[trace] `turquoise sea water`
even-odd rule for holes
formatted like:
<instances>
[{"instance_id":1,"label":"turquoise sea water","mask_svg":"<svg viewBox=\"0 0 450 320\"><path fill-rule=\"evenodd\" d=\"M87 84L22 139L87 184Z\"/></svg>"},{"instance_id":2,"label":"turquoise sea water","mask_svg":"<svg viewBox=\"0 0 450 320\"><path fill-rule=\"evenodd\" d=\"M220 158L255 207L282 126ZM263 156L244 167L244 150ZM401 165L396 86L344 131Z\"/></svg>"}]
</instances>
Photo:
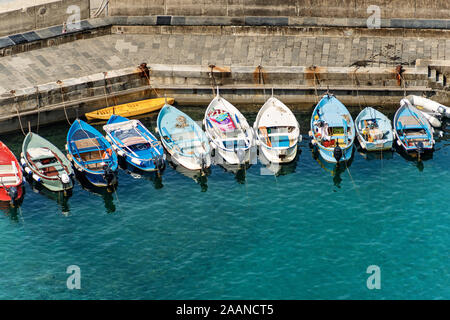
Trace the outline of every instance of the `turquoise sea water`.
<instances>
[{"instance_id":1,"label":"turquoise sea water","mask_svg":"<svg viewBox=\"0 0 450 320\"><path fill-rule=\"evenodd\" d=\"M296 162L282 169L283 176L266 175L260 164L252 165L246 172L235 175L217 166L213 167L206 181L197 181L168 167L159 181L148 177L138 179L120 170L118 192L100 194L84 189L77 182L71 198L64 201L50 194L34 191L27 183L25 197L20 209L2 209L0 213L0 299L446 299L450 299L449 262L449 197L450 134L448 128L437 142L435 154L421 165L404 158L397 153L384 155L384 159L367 159L357 152L348 167L333 175L326 166L315 160L309 148L307 135L310 111L298 114L302 131L301 153ZM39 133L60 147L64 148L67 122L50 127L40 128ZM81 270L81 290L68 290L66 286L66 267L77 264ZM366 268L377 264L381 269L381 290L368 290ZM23 135L18 133L0 137L19 156ZM156 118L152 116L141 120L153 130ZM195 118L201 119L203 110L185 109ZM256 112L246 112L249 122L253 123Z\"/></svg>"}]
</instances>

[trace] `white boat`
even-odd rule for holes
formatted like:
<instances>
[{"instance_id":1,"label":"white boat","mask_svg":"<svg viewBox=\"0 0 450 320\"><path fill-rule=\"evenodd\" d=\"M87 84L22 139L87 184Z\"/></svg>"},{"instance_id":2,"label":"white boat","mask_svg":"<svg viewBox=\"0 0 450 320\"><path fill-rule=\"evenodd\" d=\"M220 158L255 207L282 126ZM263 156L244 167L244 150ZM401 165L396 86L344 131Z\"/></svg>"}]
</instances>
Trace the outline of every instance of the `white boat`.
<instances>
[{"instance_id":1,"label":"white boat","mask_svg":"<svg viewBox=\"0 0 450 320\"><path fill-rule=\"evenodd\" d=\"M299 124L295 116L292 112L286 105L276 98L272 96L265 103L259 111L254 124L254 129L260 150L270 162L277 163L288 163L295 159L297 152L297 144L301 140Z\"/></svg>"},{"instance_id":2,"label":"white boat","mask_svg":"<svg viewBox=\"0 0 450 320\"><path fill-rule=\"evenodd\" d=\"M410 95L406 97L406 98L414 107L420 111L428 112L438 114L445 117L450 118L450 108L432 100L422 97L414 95Z\"/></svg>"},{"instance_id":3,"label":"white boat","mask_svg":"<svg viewBox=\"0 0 450 320\"><path fill-rule=\"evenodd\" d=\"M432 126L436 128L440 128L442 125L441 121L436 117L428 113L421 110L418 110L428 121Z\"/></svg>"},{"instance_id":4,"label":"white boat","mask_svg":"<svg viewBox=\"0 0 450 320\"><path fill-rule=\"evenodd\" d=\"M254 145L254 135L253 130L241 112L224 98L220 96L217 90L217 96L211 102L205 111L205 115L203 121L206 133L211 142L211 146L223 159L227 164L240 165L250 162L251 149ZM221 160L216 158L216 162Z\"/></svg>"}]
</instances>

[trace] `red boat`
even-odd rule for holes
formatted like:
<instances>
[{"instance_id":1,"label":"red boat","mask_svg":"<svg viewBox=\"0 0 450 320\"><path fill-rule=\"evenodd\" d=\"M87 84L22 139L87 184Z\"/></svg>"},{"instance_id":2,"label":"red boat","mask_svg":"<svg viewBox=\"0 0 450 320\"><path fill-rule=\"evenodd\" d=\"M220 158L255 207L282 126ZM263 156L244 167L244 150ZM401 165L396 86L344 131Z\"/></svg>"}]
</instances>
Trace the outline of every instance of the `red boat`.
<instances>
[{"instance_id":1,"label":"red boat","mask_svg":"<svg viewBox=\"0 0 450 320\"><path fill-rule=\"evenodd\" d=\"M19 163L14 155L7 146L0 141L0 201L9 201L13 203L21 198L23 194L23 175L21 167Z\"/></svg>"}]
</instances>

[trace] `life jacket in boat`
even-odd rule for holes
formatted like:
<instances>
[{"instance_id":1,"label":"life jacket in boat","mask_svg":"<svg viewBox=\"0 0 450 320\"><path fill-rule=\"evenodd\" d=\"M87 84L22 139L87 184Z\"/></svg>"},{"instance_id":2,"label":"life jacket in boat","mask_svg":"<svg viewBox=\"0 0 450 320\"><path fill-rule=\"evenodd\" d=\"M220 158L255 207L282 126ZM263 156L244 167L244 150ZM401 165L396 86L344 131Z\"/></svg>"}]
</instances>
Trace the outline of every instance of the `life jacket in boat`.
<instances>
[{"instance_id":1,"label":"life jacket in boat","mask_svg":"<svg viewBox=\"0 0 450 320\"><path fill-rule=\"evenodd\" d=\"M104 160L107 159L112 156L112 152L111 148L107 148L103 154L102 160L103 158Z\"/></svg>"}]
</instances>

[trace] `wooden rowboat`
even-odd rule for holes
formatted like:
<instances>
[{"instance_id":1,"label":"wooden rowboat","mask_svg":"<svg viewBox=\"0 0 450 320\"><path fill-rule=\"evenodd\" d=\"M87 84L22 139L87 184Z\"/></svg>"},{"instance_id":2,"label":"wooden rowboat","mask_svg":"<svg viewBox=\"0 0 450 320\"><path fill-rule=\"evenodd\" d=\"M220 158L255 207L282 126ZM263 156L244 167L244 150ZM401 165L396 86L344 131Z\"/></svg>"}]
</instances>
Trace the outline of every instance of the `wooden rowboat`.
<instances>
[{"instance_id":1,"label":"wooden rowboat","mask_svg":"<svg viewBox=\"0 0 450 320\"><path fill-rule=\"evenodd\" d=\"M296 158L298 142L302 139L298 122L295 116L292 112L286 105L276 98L272 96L266 102L259 111L254 124L254 128L259 143L260 149L268 161L272 163L288 163L292 161Z\"/></svg>"},{"instance_id":2,"label":"wooden rowboat","mask_svg":"<svg viewBox=\"0 0 450 320\"><path fill-rule=\"evenodd\" d=\"M106 133L106 139L111 143L112 147L122 159L132 166L143 171L154 171L161 170L165 167L164 156L164 151L160 142L140 121L135 119L131 120L114 114L108 121L107 125L102 126Z\"/></svg>"},{"instance_id":3,"label":"wooden rowboat","mask_svg":"<svg viewBox=\"0 0 450 320\"><path fill-rule=\"evenodd\" d=\"M56 192L61 191L65 192L69 190L73 187L73 183L71 177L74 173L70 162L60 150L50 142L38 135L30 132L25 138L22 146L21 163L28 176L48 189Z\"/></svg>"},{"instance_id":4,"label":"wooden rowboat","mask_svg":"<svg viewBox=\"0 0 450 320\"><path fill-rule=\"evenodd\" d=\"M67 135L67 142L66 149L68 154L67 158L72 161L75 169L91 183L97 187L111 187L117 185L117 177L118 161L116 153L112 149L111 144L93 127L81 120L76 119L71 126Z\"/></svg>"},{"instance_id":5,"label":"wooden rowboat","mask_svg":"<svg viewBox=\"0 0 450 320\"><path fill-rule=\"evenodd\" d=\"M165 105L159 113L157 121L157 128L163 145L170 155L172 162L179 164L190 170L201 170L204 172L211 165L210 148L209 142L205 133L196 122L187 115L171 105Z\"/></svg>"},{"instance_id":6,"label":"wooden rowboat","mask_svg":"<svg viewBox=\"0 0 450 320\"><path fill-rule=\"evenodd\" d=\"M148 99L114 106L101 109L91 112L85 114L88 121L97 120L108 120L113 114L128 118L134 116L148 113L159 110L165 105L166 100L168 104L172 104L175 100L172 98L156 98L152 99Z\"/></svg>"},{"instance_id":7,"label":"wooden rowboat","mask_svg":"<svg viewBox=\"0 0 450 320\"><path fill-rule=\"evenodd\" d=\"M355 120L356 132L358 140L362 149L369 151L375 151L390 150L392 149L393 137L392 123L384 114L370 107L367 107L361 111Z\"/></svg>"},{"instance_id":8,"label":"wooden rowboat","mask_svg":"<svg viewBox=\"0 0 450 320\"><path fill-rule=\"evenodd\" d=\"M15 202L22 198L23 192L23 177L21 168L18 161L14 155L7 146L0 141L0 201L9 201L14 205Z\"/></svg>"},{"instance_id":9,"label":"wooden rowboat","mask_svg":"<svg viewBox=\"0 0 450 320\"><path fill-rule=\"evenodd\" d=\"M212 142L212 147L219 153L226 163L234 165L240 165L250 162L250 149L254 143L254 134L246 119L239 110L217 93L217 96L213 99L206 110L203 122L206 130L206 134Z\"/></svg>"},{"instance_id":10,"label":"wooden rowboat","mask_svg":"<svg viewBox=\"0 0 450 320\"><path fill-rule=\"evenodd\" d=\"M355 132L354 123L350 113L344 105L333 95L326 93L315 108L311 120L311 128L310 135L312 139L312 143L318 150L323 159L332 163L337 163L341 161L348 161L351 157L353 151L355 136Z\"/></svg>"}]
</instances>

